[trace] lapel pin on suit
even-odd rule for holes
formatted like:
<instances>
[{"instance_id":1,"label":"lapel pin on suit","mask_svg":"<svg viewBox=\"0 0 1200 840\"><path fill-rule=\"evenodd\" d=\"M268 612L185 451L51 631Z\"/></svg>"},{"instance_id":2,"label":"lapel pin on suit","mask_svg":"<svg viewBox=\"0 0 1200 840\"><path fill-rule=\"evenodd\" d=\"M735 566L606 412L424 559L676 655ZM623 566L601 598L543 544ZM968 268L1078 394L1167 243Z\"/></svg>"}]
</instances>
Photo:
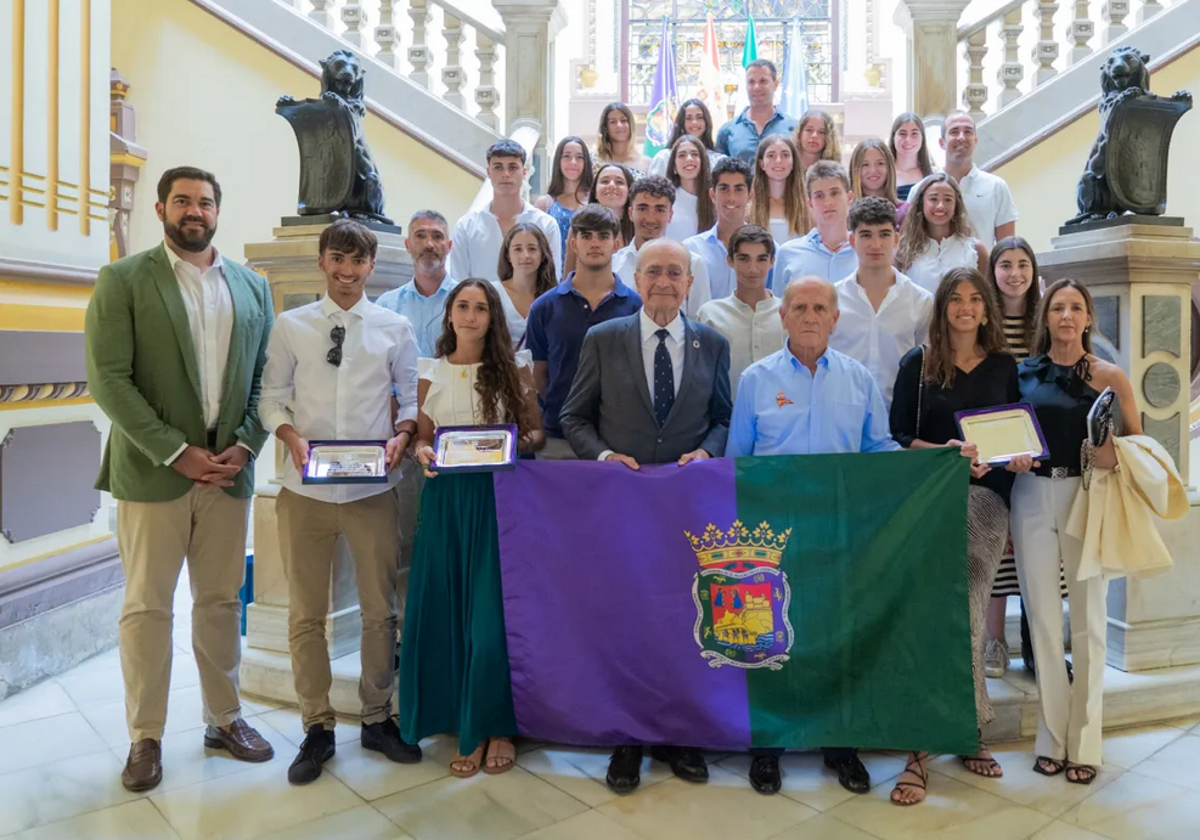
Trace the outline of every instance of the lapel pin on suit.
<instances>
[{"instance_id":1,"label":"lapel pin on suit","mask_svg":"<svg viewBox=\"0 0 1200 840\"><path fill-rule=\"evenodd\" d=\"M694 339L693 342L693 346L696 350L700 348L700 343L698 339Z\"/></svg>"}]
</instances>

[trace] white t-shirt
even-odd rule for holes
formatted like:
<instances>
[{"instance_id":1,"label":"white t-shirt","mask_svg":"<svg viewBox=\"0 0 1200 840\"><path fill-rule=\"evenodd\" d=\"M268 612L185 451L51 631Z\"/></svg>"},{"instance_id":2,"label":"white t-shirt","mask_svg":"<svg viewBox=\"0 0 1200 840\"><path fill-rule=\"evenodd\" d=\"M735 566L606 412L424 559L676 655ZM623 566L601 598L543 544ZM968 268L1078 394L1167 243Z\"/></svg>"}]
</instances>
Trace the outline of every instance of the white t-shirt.
<instances>
[{"instance_id":1,"label":"white t-shirt","mask_svg":"<svg viewBox=\"0 0 1200 840\"><path fill-rule=\"evenodd\" d=\"M933 239L929 239L926 248L906 271L909 278L919 286L935 295L945 273L954 268L963 267L978 268L977 240L972 237L964 237L956 235L944 238L940 243Z\"/></svg>"},{"instance_id":2,"label":"white t-shirt","mask_svg":"<svg viewBox=\"0 0 1200 840\"><path fill-rule=\"evenodd\" d=\"M1007 183L1000 177L974 166L959 183L967 213L978 239L989 251L995 243L995 228L1018 219L1018 211Z\"/></svg>"},{"instance_id":3,"label":"white t-shirt","mask_svg":"<svg viewBox=\"0 0 1200 840\"><path fill-rule=\"evenodd\" d=\"M680 187L676 188L672 220L667 226L663 236L681 242L698 234L698 198Z\"/></svg>"}]
</instances>

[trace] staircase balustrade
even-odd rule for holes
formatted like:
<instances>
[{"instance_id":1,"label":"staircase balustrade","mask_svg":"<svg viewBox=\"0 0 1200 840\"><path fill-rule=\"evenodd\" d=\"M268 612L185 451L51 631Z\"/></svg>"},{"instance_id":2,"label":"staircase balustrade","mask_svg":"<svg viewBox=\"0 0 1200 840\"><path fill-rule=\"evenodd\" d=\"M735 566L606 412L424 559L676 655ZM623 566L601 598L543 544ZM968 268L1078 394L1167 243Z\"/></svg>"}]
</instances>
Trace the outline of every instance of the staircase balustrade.
<instances>
[{"instance_id":1,"label":"staircase balustrade","mask_svg":"<svg viewBox=\"0 0 1200 840\"><path fill-rule=\"evenodd\" d=\"M1103 46L1120 37L1164 9L1164 3L1153 0L1011 0L977 21L960 25L957 32L957 40L963 58L958 69L962 107L977 119L993 114ZM1101 24L1102 38L1094 40L1098 20ZM1131 3L1136 9L1129 24ZM988 78L995 78L995 85L988 85Z\"/></svg>"},{"instance_id":2,"label":"staircase balustrade","mask_svg":"<svg viewBox=\"0 0 1200 840\"><path fill-rule=\"evenodd\" d=\"M346 42L358 52L375 59L497 132L504 131L505 121L500 92L503 87L506 41L505 26L489 0L262 0L280 3L311 19ZM440 32L441 43L429 41Z\"/></svg>"}]
</instances>

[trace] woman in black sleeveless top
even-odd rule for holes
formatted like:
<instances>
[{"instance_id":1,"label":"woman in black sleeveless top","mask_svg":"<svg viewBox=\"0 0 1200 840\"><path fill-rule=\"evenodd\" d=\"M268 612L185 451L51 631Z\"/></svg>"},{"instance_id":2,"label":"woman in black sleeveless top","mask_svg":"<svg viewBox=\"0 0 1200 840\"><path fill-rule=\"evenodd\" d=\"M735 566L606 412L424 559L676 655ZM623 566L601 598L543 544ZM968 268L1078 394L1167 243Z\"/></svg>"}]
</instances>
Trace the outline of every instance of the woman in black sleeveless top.
<instances>
[{"instance_id":1,"label":"woman in black sleeveless top","mask_svg":"<svg viewBox=\"0 0 1200 840\"><path fill-rule=\"evenodd\" d=\"M1141 425L1130 381L1118 367L1092 354L1090 333L1096 320L1090 294L1079 282L1065 278L1048 287L1039 306L1031 357L1018 368L1021 397L1033 405L1050 453L1034 471L1016 478L1012 496L1012 529L1021 591L1027 608L1034 651L1041 709L1035 751L1038 757L1034 769L1045 776L1065 772L1068 782L1090 784L1101 761L1101 711L1106 632L1106 583L1100 576L1078 581L1082 543L1065 532L1066 520L1081 483L1081 448L1087 437L1087 415L1099 393L1109 386L1117 393L1125 434L1141 434ZM1061 609L1058 581L1060 561L1066 567L1075 681L1071 686L1059 659L1063 644ZM1114 467L1116 457L1111 438L1094 452L1096 467Z\"/></svg>"}]
</instances>

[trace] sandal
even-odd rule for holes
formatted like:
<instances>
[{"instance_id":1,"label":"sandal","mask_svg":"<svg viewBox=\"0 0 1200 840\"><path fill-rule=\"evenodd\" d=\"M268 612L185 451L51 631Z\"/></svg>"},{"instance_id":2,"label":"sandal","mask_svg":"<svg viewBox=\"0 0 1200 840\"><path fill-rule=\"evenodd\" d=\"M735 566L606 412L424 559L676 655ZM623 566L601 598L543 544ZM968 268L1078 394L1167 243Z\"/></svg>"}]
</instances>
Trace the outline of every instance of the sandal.
<instances>
[{"instance_id":1,"label":"sandal","mask_svg":"<svg viewBox=\"0 0 1200 840\"><path fill-rule=\"evenodd\" d=\"M486 742L478 747L468 756L458 754L450 763L450 770L452 775L458 778L469 778L477 774L480 769Z\"/></svg>"},{"instance_id":2,"label":"sandal","mask_svg":"<svg viewBox=\"0 0 1200 840\"><path fill-rule=\"evenodd\" d=\"M981 741L978 753L972 756L960 755L959 758L967 769L971 772L987 778L999 778L1004 775L1000 764L991 754L987 747Z\"/></svg>"},{"instance_id":3,"label":"sandal","mask_svg":"<svg viewBox=\"0 0 1200 840\"><path fill-rule=\"evenodd\" d=\"M904 772L919 780L915 782L903 781L897 781L891 793L891 801L895 804L903 806L915 805L925 800L928 780L928 769L922 764L928 757L928 753L923 752L919 753L914 752L909 755ZM897 793L902 793L907 789L920 790L919 798L908 800L897 799ZM917 769L913 770L914 764Z\"/></svg>"},{"instance_id":4,"label":"sandal","mask_svg":"<svg viewBox=\"0 0 1200 840\"><path fill-rule=\"evenodd\" d=\"M1034 771L1045 776L1056 776L1064 772L1066 768L1066 762L1044 756L1038 756L1033 767Z\"/></svg>"},{"instance_id":5,"label":"sandal","mask_svg":"<svg viewBox=\"0 0 1200 840\"><path fill-rule=\"evenodd\" d=\"M1095 779L1097 775L1097 771L1096 767L1084 764L1068 763L1066 770L1066 780L1071 783L1085 785L1090 785Z\"/></svg>"},{"instance_id":6,"label":"sandal","mask_svg":"<svg viewBox=\"0 0 1200 840\"><path fill-rule=\"evenodd\" d=\"M512 740L506 737L491 739L488 744L488 748L483 770L487 774L494 775L510 771L515 764L516 750Z\"/></svg>"}]
</instances>

